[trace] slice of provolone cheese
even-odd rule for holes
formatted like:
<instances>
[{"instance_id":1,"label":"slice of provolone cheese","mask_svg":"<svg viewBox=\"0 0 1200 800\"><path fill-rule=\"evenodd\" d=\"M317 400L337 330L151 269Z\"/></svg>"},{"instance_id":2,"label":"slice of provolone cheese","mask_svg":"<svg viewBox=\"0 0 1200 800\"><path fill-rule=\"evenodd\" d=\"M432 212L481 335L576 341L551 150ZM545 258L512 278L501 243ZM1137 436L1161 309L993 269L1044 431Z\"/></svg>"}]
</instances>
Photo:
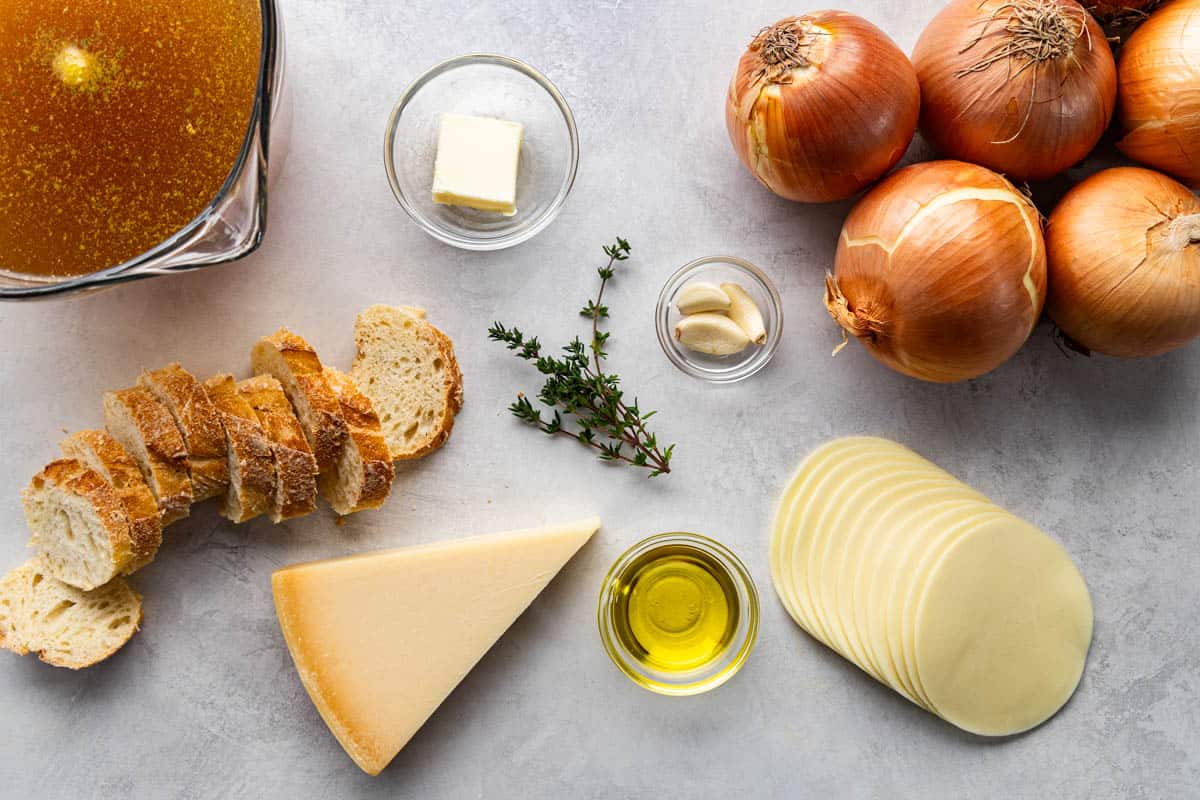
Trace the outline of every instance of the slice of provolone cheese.
<instances>
[{"instance_id":1,"label":"slice of provolone cheese","mask_svg":"<svg viewBox=\"0 0 1200 800\"><path fill-rule=\"evenodd\" d=\"M1044 722L1069 700L1080 681L1093 632L1093 611L1088 590L1078 569L1063 548L1032 525L1012 516L1000 518L969 533L943 554L931 573L917 609L913 644L917 670L931 702L944 719L968 731L987 736L1004 736L1022 732Z\"/></svg>"},{"instance_id":2,"label":"slice of provolone cheese","mask_svg":"<svg viewBox=\"0 0 1200 800\"><path fill-rule=\"evenodd\" d=\"M436 543L286 567L272 574L272 586L279 623L300 677L315 706L344 749L367 774L378 774L583 544L599 529L600 520L592 518L565 525Z\"/></svg>"}]
</instances>

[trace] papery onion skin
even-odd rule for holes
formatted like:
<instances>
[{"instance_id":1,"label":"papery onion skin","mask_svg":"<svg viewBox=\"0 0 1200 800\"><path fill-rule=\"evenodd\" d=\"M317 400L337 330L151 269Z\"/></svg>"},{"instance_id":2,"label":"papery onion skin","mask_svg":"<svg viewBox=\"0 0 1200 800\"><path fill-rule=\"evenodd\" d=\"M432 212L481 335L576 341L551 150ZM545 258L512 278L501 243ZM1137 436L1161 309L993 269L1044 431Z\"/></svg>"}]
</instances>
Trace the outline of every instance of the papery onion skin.
<instances>
[{"instance_id":1,"label":"papery onion skin","mask_svg":"<svg viewBox=\"0 0 1200 800\"><path fill-rule=\"evenodd\" d=\"M1112 119L1116 100L1116 70L1110 47L1097 21L1073 0L952 0L924 29L912 55L922 92L921 133L944 156L981 164L1017 180L1044 180L1082 161L1100 140ZM1024 41L1005 27L1018 24L1017 14L1044 14L1063 23L1062 36L1043 60L1029 60L1026 49L1003 56L1003 49Z\"/></svg>"},{"instance_id":2,"label":"papery onion skin","mask_svg":"<svg viewBox=\"0 0 1200 800\"><path fill-rule=\"evenodd\" d=\"M1110 25L1115 25L1124 28L1141 24L1162 0L1099 0L1095 2L1084 2L1087 9L1107 31Z\"/></svg>"},{"instance_id":3,"label":"papery onion skin","mask_svg":"<svg viewBox=\"0 0 1200 800\"><path fill-rule=\"evenodd\" d=\"M1112 1L1086 4L1088 11L1097 19L1113 47L1115 54L1119 52L1120 44L1126 40L1138 26L1146 20L1154 9L1161 4L1162 0L1110 0Z\"/></svg>"},{"instance_id":4,"label":"papery onion skin","mask_svg":"<svg viewBox=\"0 0 1200 800\"><path fill-rule=\"evenodd\" d=\"M1088 11L1097 19L1109 40L1115 47L1121 42L1125 41L1136 28L1147 19L1154 8L1161 4L1162 0L1098 0L1098 2L1084 3Z\"/></svg>"},{"instance_id":5,"label":"papery onion skin","mask_svg":"<svg viewBox=\"0 0 1200 800\"><path fill-rule=\"evenodd\" d=\"M1200 335L1200 200L1180 183L1160 173L1138 167L1117 167L1097 173L1071 189L1050 215L1046 230L1049 271L1048 315L1068 337L1089 350L1121 357L1153 356L1177 348Z\"/></svg>"},{"instance_id":6,"label":"papery onion skin","mask_svg":"<svg viewBox=\"0 0 1200 800\"><path fill-rule=\"evenodd\" d=\"M819 11L804 16L787 18L764 30L741 58L726 95L726 122L729 136L740 159L756 178L777 195L799 202L828 202L849 198L890 170L902 158L915 133L921 100L916 75L906 55L878 28L858 16L839 11ZM789 70L781 77L763 74L763 38L788 25L799 25L813 33L801 47L808 65Z\"/></svg>"},{"instance_id":7,"label":"papery onion skin","mask_svg":"<svg viewBox=\"0 0 1200 800\"><path fill-rule=\"evenodd\" d=\"M1041 313L1046 293L1046 257L1040 218L1034 205L1003 177L983 167L958 161L933 161L910 166L893 173L870 192L852 209L839 237L834 274L827 279L825 305L837 322L878 360L907 375L932 382L953 382L973 378L992 370L1013 355L1028 338Z\"/></svg>"},{"instance_id":8,"label":"papery onion skin","mask_svg":"<svg viewBox=\"0 0 1200 800\"><path fill-rule=\"evenodd\" d=\"M1123 46L1118 72L1120 123L1125 134L1117 146L1133 160L1171 174L1193 188L1200 188L1200 0L1173 0L1156 10L1129 38Z\"/></svg>"},{"instance_id":9,"label":"papery onion skin","mask_svg":"<svg viewBox=\"0 0 1200 800\"><path fill-rule=\"evenodd\" d=\"M1134 19L1139 17L1145 18L1153 8L1159 4L1162 0L1098 0L1094 2L1086 3L1087 10L1103 25L1119 21L1123 18Z\"/></svg>"}]
</instances>

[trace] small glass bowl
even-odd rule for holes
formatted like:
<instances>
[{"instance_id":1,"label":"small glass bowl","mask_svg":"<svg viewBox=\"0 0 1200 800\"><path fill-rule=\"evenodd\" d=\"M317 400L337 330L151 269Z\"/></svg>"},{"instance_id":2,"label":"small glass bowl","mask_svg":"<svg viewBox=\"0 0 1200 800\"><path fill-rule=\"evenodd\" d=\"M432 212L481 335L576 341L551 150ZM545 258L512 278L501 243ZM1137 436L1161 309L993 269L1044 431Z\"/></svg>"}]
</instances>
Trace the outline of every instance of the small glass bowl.
<instances>
[{"instance_id":1,"label":"small glass bowl","mask_svg":"<svg viewBox=\"0 0 1200 800\"><path fill-rule=\"evenodd\" d=\"M536 69L518 60L494 54L470 54L444 61L417 78L396 103L388 121L384 149L385 168L393 193L404 211L427 233L446 244L468 250L485 251L502 249L524 242L548 226L561 210L575 179L579 157L578 133L572 113L560 91ZM444 112L501 118L524 124L516 196L517 212L511 217L469 208L435 203L431 197L440 116Z\"/></svg>"},{"instance_id":2,"label":"small glass bowl","mask_svg":"<svg viewBox=\"0 0 1200 800\"><path fill-rule=\"evenodd\" d=\"M636 684L652 692L674 696L690 696L704 693L725 683L740 670L755 643L759 622L759 597L753 580L745 566L733 552L718 542L702 535L685 532L660 533L640 541L619 557L604 579L598 604L597 621L603 646L615 665ZM730 578L737 596L739 615L732 638L720 655L704 665L685 672L664 672L643 664L626 648L616 630L616 611L621 576L638 560L652 551L672 546L701 552L719 563Z\"/></svg>"},{"instance_id":3,"label":"small glass bowl","mask_svg":"<svg viewBox=\"0 0 1200 800\"><path fill-rule=\"evenodd\" d=\"M712 383L722 384L740 381L758 372L771 360L780 342L783 323L781 298L772 281L759 268L744 260L729 256L710 256L695 260L683 266L670 277L660 292L656 310L656 329L660 345L670 361L683 372ZM683 346L674 336L675 325L682 317L675 305L676 297L682 288L695 280L718 284L725 282L738 283L759 306L767 333L767 341L761 345L752 344L739 353L726 356L713 356L691 350Z\"/></svg>"}]
</instances>

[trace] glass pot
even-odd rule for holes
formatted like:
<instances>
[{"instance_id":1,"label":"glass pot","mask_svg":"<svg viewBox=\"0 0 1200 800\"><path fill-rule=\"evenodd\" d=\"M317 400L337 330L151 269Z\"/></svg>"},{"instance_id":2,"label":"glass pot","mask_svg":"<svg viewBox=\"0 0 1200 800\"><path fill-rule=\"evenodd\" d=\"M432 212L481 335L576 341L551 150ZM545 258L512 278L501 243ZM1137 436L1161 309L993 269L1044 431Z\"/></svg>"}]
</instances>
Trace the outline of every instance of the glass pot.
<instances>
[{"instance_id":1,"label":"glass pot","mask_svg":"<svg viewBox=\"0 0 1200 800\"><path fill-rule=\"evenodd\" d=\"M39 276L0 271L0 300L25 300L58 297L77 292L92 291L126 281L184 271L234 261L254 251L260 244L266 228L270 141L276 142L276 174L281 165L291 122L291 105L284 81L284 45L283 30L276 0L260 0L263 37L255 100L249 124L237 160L219 192L197 217L159 245L121 264L82 276Z\"/></svg>"}]
</instances>

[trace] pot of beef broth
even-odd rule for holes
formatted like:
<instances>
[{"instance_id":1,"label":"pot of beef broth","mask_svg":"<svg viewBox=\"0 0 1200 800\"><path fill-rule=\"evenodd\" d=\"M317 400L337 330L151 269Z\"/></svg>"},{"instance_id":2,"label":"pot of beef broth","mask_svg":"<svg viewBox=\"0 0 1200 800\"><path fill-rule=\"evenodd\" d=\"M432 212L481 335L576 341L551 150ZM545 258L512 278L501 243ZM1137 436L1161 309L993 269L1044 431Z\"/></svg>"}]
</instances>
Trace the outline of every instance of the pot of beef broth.
<instances>
[{"instance_id":1,"label":"pot of beef broth","mask_svg":"<svg viewBox=\"0 0 1200 800\"><path fill-rule=\"evenodd\" d=\"M76 0L71 4L0 0L0 297L16 298L46 296L236 259L258 247L265 222L269 131L282 87L282 41L274 0Z\"/></svg>"}]
</instances>

